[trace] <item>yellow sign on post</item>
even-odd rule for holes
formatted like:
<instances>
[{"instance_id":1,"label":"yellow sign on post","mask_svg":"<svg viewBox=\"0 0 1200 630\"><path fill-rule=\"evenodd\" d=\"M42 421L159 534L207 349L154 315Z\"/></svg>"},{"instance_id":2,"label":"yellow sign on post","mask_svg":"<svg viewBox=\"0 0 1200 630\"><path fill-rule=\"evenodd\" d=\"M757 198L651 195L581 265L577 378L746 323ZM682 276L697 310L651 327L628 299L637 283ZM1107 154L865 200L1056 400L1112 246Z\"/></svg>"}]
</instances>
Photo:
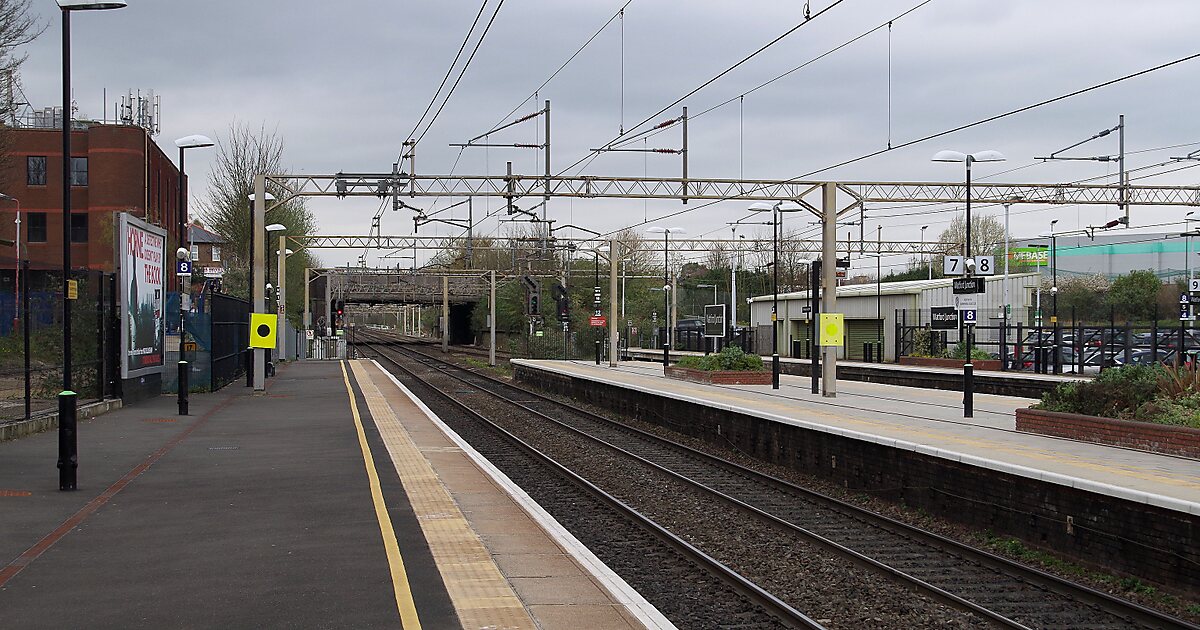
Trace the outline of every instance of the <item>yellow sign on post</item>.
<instances>
[{"instance_id":1,"label":"yellow sign on post","mask_svg":"<svg viewBox=\"0 0 1200 630\"><path fill-rule=\"evenodd\" d=\"M78 284L76 280L67 280L66 287L66 299L73 300L78 300Z\"/></svg>"},{"instance_id":2,"label":"yellow sign on post","mask_svg":"<svg viewBox=\"0 0 1200 630\"><path fill-rule=\"evenodd\" d=\"M276 336L277 316L273 314L251 313L250 318L250 348L257 348L272 349L276 347Z\"/></svg>"},{"instance_id":3,"label":"yellow sign on post","mask_svg":"<svg viewBox=\"0 0 1200 630\"><path fill-rule=\"evenodd\" d=\"M844 315L840 313L821 313L819 322L820 326L819 331L819 341L821 346L844 346L845 332L844 319Z\"/></svg>"}]
</instances>

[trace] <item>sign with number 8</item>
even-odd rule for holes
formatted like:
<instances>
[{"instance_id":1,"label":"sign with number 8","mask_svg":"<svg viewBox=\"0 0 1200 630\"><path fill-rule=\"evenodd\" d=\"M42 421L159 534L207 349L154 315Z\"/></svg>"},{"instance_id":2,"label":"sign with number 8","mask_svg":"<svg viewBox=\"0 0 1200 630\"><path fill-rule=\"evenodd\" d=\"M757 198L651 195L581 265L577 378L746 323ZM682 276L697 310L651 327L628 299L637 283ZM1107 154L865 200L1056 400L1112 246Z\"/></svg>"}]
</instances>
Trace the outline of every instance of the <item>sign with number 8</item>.
<instances>
[{"instance_id":1,"label":"sign with number 8","mask_svg":"<svg viewBox=\"0 0 1200 630\"><path fill-rule=\"evenodd\" d=\"M987 255L989 256L975 256L975 273L978 275L995 275L995 265L994 256Z\"/></svg>"}]
</instances>

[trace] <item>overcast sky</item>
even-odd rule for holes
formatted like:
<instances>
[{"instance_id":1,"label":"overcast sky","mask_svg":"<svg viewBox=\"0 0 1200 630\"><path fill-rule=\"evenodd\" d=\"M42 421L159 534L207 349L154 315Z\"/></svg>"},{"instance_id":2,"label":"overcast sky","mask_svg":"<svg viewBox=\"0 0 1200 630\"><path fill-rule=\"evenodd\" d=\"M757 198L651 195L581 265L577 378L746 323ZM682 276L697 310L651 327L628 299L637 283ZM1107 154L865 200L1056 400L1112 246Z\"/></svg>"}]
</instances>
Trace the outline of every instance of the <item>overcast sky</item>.
<instances>
[{"instance_id":1,"label":"overcast sky","mask_svg":"<svg viewBox=\"0 0 1200 630\"><path fill-rule=\"evenodd\" d=\"M845 0L748 63L685 101L690 110L690 176L702 177L789 178L888 146L914 139L1200 52L1200 5L1193 0L1127 1L1105 0L933 0L893 24L890 35L885 27L771 85L701 117L696 115L896 17L922 1ZM73 14L73 89L81 115L112 117L113 102L128 89L152 89L163 98L160 145L174 157L173 139L196 132L222 138L233 121L279 130L293 173L387 172L440 82L480 6L480 0L421 2L287 0L131 0L125 10ZM632 0L624 12L624 81L620 21L615 21L537 96L553 101L553 167L558 172L627 128L667 105L804 19L802 1ZM1126 117L1130 169L1200 149L1200 59L1035 110L821 174L841 180L958 181L962 166L928 161L938 149L999 149L1009 162L976 167L975 175L995 182L1061 182L1115 174L1116 165L1094 162L1037 163L1032 159L1088 137ZM418 170L425 174L498 174L510 159L517 173L540 173L541 156L531 150L449 148L489 129L516 107L518 116L538 110L531 93L624 4L624 0L507 0L457 90L418 148ZM48 29L28 50L21 85L35 108L60 102L60 20L51 0L33 0ZM605 232L684 208L679 202L591 201L551 200L550 218ZM1035 236L1057 218L1059 232L1115 219L1116 207L1013 207L1013 236ZM950 208L890 209L868 208L867 231L882 223L885 239L919 239L922 224L933 239L954 215ZM322 234L366 234L378 204L373 200L311 200ZM589 164L584 174L679 176L679 157L610 152ZM744 217L746 202L732 200L666 220L695 234L728 237L726 222ZM1160 231L1181 228L1185 209L1133 208L1134 226L1179 222ZM205 197L209 151L192 150L187 163L194 201ZM1139 180L1135 183L1197 185L1200 167ZM538 142L533 122L494 137L495 142ZM384 234L411 234L411 216L386 213ZM1112 136L1078 148L1076 155L1116 154L1116 138ZM648 141L650 147L678 148L679 134L673 129ZM329 265L357 259L358 251L321 251ZM498 230L495 216L478 228L481 235ZM812 0L813 15L836 0ZM904 257L891 257L883 265L903 267ZM427 226L421 232L447 234L451 229ZM490 0L481 27L499 0Z\"/></svg>"}]
</instances>

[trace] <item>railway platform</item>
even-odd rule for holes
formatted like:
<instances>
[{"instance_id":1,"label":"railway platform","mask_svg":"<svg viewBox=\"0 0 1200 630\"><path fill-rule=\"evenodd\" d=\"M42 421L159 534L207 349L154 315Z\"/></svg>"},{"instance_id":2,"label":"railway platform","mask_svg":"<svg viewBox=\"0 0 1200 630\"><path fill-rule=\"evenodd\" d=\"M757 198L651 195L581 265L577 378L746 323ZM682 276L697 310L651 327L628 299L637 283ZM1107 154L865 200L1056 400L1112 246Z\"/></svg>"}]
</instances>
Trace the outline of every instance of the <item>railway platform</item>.
<instances>
[{"instance_id":1,"label":"railway platform","mask_svg":"<svg viewBox=\"0 0 1200 630\"><path fill-rule=\"evenodd\" d=\"M176 416L174 397L163 397L79 424L79 491L58 492L53 432L0 444L0 588L0 615L10 627L152 627L665 628L671 624L500 473L371 361L313 362L287 364L258 396L236 383L214 394L192 396L192 416Z\"/></svg>"},{"instance_id":2,"label":"railway platform","mask_svg":"<svg viewBox=\"0 0 1200 630\"><path fill-rule=\"evenodd\" d=\"M1197 588L1200 553L1193 544L1200 527L1200 460L1031 434L1015 431L1015 409L1033 404L1033 399L976 393L974 419L962 418L961 392L839 380L836 399L811 394L809 378L783 375L779 391L767 386L701 384L665 378L660 364L632 361L611 368L586 361L511 360L516 380L669 428L768 461L1002 535L1011 535L1034 544L1162 583Z\"/></svg>"}]
</instances>

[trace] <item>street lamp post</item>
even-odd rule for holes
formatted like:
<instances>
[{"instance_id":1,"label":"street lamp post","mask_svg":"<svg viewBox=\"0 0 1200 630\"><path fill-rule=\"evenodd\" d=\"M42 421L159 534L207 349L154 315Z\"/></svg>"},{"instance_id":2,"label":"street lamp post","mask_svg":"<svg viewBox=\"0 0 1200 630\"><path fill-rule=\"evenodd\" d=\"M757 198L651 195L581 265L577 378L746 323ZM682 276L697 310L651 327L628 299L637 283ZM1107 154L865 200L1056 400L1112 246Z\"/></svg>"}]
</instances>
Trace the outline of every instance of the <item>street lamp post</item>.
<instances>
[{"instance_id":1,"label":"street lamp post","mask_svg":"<svg viewBox=\"0 0 1200 630\"><path fill-rule=\"evenodd\" d=\"M265 302L270 301L273 294L275 299L275 308L270 311L278 314L279 300L279 286L283 284L282 280L278 276L278 270L274 286L271 283L271 265L268 264L265 271L267 283ZM279 232L286 230L286 226L278 223L273 223L265 226L266 239L265 244L269 246L272 233ZM268 367L272 365L273 349L266 349L265 352ZM282 339L283 335L279 333L276 338ZM280 324L277 321L277 328Z\"/></svg>"},{"instance_id":2,"label":"street lamp post","mask_svg":"<svg viewBox=\"0 0 1200 630\"><path fill-rule=\"evenodd\" d=\"M646 229L648 233L663 233L664 243L664 284L663 288L664 296L664 325L667 329L667 333L664 337L663 354L664 372L669 365L670 337L670 293L671 289L669 257L669 237L671 233L685 234L685 229L678 227L667 227L653 226Z\"/></svg>"},{"instance_id":3,"label":"street lamp post","mask_svg":"<svg viewBox=\"0 0 1200 630\"><path fill-rule=\"evenodd\" d=\"M930 226L927 225L920 228L922 257L923 261L927 261L928 279L932 281L932 258L926 259L924 251L925 232Z\"/></svg>"},{"instance_id":4,"label":"street lamp post","mask_svg":"<svg viewBox=\"0 0 1200 630\"><path fill-rule=\"evenodd\" d=\"M772 328L772 389L779 389L780 367L778 344L778 266L780 222L779 212L790 212L802 209L797 203L780 201L773 204L769 202L756 202L748 208L753 212L772 211L773 241L773 296L771 316Z\"/></svg>"},{"instance_id":5,"label":"street lamp post","mask_svg":"<svg viewBox=\"0 0 1200 630\"><path fill-rule=\"evenodd\" d=\"M21 209L19 199L0 192L0 200L13 201L16 205L15 229L14 242L15 251L14 278L14 315L13 320L14 332L20 321L19 311L17 306L20 302L20 274L21 252Z\"/></svg>"},{"instance_id":6,"label":"street lamp post","mask_svg":"<svg viewBox=\"0 0 1200 630\"><path fill-rule=\"evenodd\" d=\"M185 257L179 257L179 260L186 260L186 254L190 254L190 248L185 246L185 242L189 243L187 221L188 213L185 166L185 150L193 148L211 147L215 144L210 138L196 134L177 139L175 143L179 150L178 204L177 206L179 249L185 251ZM177 283L180 300L180 327L178 371L179 378L177 398L179 415L188 415L188 384L189 371L184 349L186 336L186 313L188 309L184 296L189 293L188 281L190 276L183 274L177 274Z\"/></svg>"},{"instance_id":7,"label":"street lamp post","mask_svg":"<svg viewBox=\"0 0 1200 630\"><path fill-rule=\"evenodd\" d=\"M968 154L955 151L943 150L933 156L931 160L939 162L965 162L965 239L966 273L969 278L974 271L974 264L971 247L971 167L974 162L998 162L1007 159L1000 153L993 150L986 150ZM973 417L973 371L971 339L974 325L967 324L966 329L966 357L964 365L963 385L964 397L964 417Z\"/></svg>"},{"instance_id":8,"label":"street lamp post","mask_svg":"<svg viewBox=\"0 0 1200 630\"><path fill-rule=\"evenodd\" d=\"M125 1L88 2L84 1L58 0L62 21L62 96L63 100L62 137L62 208L63 326L63 391L58 395L59 417L59 444L57 465L60 479L60 490L72 491L77 489L78 454L77 449L77 395L72 389L71 300L68 299L67 286L70 281L71 261L71 69L70 42L70 15L72 11L117 9L127 6Z\"/></svg>"}]
</instances>

